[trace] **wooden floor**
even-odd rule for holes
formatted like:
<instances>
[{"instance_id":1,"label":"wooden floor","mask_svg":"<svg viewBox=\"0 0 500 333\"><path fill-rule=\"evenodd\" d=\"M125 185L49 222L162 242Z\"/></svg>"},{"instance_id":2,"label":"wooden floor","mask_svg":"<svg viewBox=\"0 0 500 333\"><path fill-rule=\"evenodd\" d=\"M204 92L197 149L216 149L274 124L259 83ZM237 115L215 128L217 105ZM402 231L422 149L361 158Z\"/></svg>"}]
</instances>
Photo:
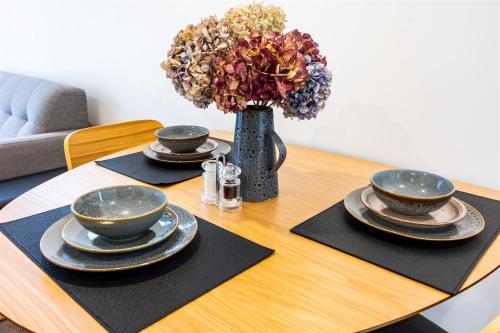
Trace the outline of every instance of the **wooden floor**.
<instances>
[{"instance_id":1,"label":"wooden floor","mask_svg":"<svg viewBox=\"0 0 500 333\"><path fill-rule=\"evenodd\" d=\"M7 319L3 316L0 313L0 333L25 333L30 332L25 329L19 326Z\"/></svg>"}]
</instances>

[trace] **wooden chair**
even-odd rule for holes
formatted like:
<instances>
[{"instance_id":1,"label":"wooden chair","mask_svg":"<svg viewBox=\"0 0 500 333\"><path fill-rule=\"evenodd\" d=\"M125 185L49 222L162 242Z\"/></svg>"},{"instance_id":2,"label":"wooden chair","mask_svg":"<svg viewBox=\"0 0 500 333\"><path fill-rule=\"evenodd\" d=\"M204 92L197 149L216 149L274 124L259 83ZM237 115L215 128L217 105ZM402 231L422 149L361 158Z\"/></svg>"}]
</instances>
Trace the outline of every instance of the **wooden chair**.
<instances>
[{"instance_id":1,"label":"wooden chair","mask_svg":"<svg viewBox=\"0 0 500 333\"><path fill-rule=\"evenodd\" d=\"M70 169L112 153L141 144L153 141L155 140L154 131L164 126L156 120L137 120L80 129L67 135L64 141L64 149L67 166Z\"/></svg>"}]
</instances>

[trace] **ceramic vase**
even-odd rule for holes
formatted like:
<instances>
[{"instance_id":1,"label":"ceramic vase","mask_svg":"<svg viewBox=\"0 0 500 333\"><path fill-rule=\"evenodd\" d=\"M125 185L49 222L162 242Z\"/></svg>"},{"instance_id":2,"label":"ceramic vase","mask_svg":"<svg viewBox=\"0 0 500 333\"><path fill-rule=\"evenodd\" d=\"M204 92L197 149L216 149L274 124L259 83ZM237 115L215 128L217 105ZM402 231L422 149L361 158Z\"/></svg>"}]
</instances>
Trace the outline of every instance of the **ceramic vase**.
<instances>
[{"instance_id":1,"label":"ceramic vase","mask_svg":"<svg viewBox=\"0 0 500 333\"><path fill-rule=\"evenodd\" d=\"M286 148L283 142L274 130L273 111L271 107L255 106L248 106L246 110L237 114L235 130L233 153L233 163L242 169L241 177L241 196L244 201L250 201L255 202L267 200L277 196L279 194L278 181L278 170L283 163L286 157ZM276 157L275 147L278 148L279 155Z\"/></svg>"}]
</instances>

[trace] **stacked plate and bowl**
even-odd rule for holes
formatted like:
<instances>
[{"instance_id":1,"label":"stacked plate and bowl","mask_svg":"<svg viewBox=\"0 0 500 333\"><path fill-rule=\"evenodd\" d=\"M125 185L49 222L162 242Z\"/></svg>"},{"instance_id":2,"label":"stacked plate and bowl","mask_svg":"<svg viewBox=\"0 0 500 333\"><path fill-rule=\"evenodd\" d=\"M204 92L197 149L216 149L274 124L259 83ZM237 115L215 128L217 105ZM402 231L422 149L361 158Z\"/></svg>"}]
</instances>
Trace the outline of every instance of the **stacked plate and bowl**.
<instances>
[{"instance_id":1,"label":"stacked plate and bowl","mask_svg":"<svg viewBox=\"0 0 500 333\"><path fill-rule=\"evenodd\" d=\"M63 268L85 271L111 271L131 269L148 265L171 257L187 246L195 237L198 225L194 216L179 206L168 204L167 194L153 187L138 185L126 185L103 188L86 193L75 200L71 206L71 213L50 226L40 240L40 250L48 261Z\"/></svg>"},{"instance_id":2,"label":"stacked plate and bowl","mask_svg":"<svg viewBox=\"0 0 500 333\"><path fill-rule=\"evenodd\" d=\"M155 134L158 140L145 147L143 151L144 155L150 159L163 163L169 163L186 164L203 162L204 160L215 159L219 153L226 154L230 152L231 146L227 143L221 140L209 138L209 130L203 127L191 125L177 125L158 129Z\"/></svg>"},{"instance_id":3,"label":"stacked plate and bowl","mask_svg":"<svg viewBox=\"0 0 500 333\"><path fill-rule=\"evenodd\" d=\"M400 169L398 170L387 170L376 173L371 178L371 186L364 187L356 190L349 194L344 201L345 206L351 215L361 222L380 230L409 238L433 241L449 241L470 238L481 232L485 225L484 219L478 211L469 204L453 196L455 192L455 188L452 182L445 178L431 173L421 171Z\"/></svg>"}]
</instances>

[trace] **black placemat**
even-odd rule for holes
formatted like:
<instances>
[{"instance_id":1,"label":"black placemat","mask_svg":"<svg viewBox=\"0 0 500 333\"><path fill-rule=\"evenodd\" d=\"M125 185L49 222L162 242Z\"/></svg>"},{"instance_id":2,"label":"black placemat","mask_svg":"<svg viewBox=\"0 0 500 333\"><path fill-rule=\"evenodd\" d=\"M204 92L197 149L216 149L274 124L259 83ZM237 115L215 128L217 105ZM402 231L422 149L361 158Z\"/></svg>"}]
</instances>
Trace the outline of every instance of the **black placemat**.
<instances>
[{"instance_id":1,"label":"black placemat","mask_svg":"<svg viewBox=\"0 0 500 333\"><path fill-rule=\"evenodd\" d=\"M456 192L455 196L475 207L485 218L486 226L480 234L470 239L450 242L432 242L409 239L383 232L370 227L358 221L347 212L342 201L329 208L317 215L291 229L292 232L316 241L397 273L451 294L456 294L481 256L498 234L500 225L500 202L490 199L462 192Z\"/></svg>"},{"instance_id":2,"label":"black placemat","mask_svg":"<svg viewBox=\"0 0 500 333\"><path fill-rule=\"evenodd\" d=\"M109 331L122 333L135 332L151 324L261 261L273 253L273 250L266 248L197 217L199 225L198 234L190 245L173 257L152 265L127 271L104 273L79 272L63 269L49 263L42 255L39 248L39 241L46 229L56 221L70 212L69 205L57 209L14 221L0 224L0 230L9 238L60 286Z\"/></svg>"},{"instance_id":3,"label":"black placemat","mask_svg":"<svg viewBox=\"0 0 500 333\"><path fill-rule=\"evenodd\" d=\"M148 158L141 152L121 156L105 160L96 161L94 162L100 166L129 177L152 185L169 185L184 181L202 175L203 171L201 167L201 163L185 164L167 164L152 160ZM226 161L231 161L231 151L226 157ZM232 142L224 140L218 139L217 140L225 142L232 146Z\"/></svg>"}]
</instances>

